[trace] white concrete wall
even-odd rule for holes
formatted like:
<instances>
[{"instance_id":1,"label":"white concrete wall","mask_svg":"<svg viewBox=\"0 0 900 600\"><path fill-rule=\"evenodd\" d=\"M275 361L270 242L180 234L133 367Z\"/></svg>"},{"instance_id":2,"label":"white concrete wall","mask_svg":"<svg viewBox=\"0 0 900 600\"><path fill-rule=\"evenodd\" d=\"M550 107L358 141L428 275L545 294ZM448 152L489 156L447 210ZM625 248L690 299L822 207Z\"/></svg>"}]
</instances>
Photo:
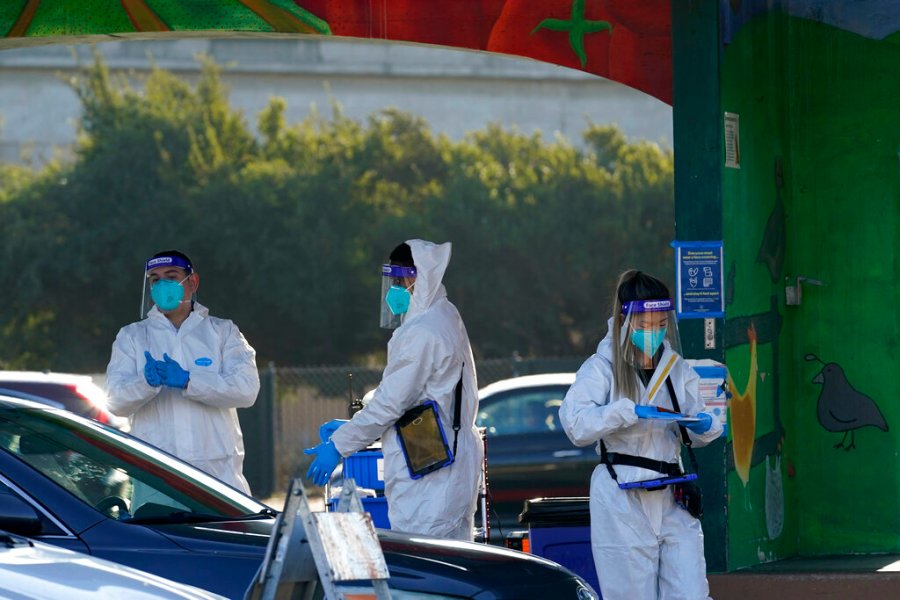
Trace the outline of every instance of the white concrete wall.
<instances>
[{"instance_id":1,"label":"white concrete wall","mask_svg":"<svg viewBox=\"0 0 900 600\"><path fill-rule=\"evenodd\" d=\"M223 80L229 85L231 105L243 110L250 126L255 128L256 116L273 94L287 99L289 123L305 118L312 103L327 117L332 99L340 103L348 116L360 120L385 107L395 107L425 117L433 129L456 139L493 121L528 133L539 130L549 139L560 133L576 145L588 120L598 123L617 123L628 137L672 144L671 107L647 95L614 82L577 71L534 61L479 52L377 42L296 37L281 39L188 39L173 41L127 41L98 44L110 68L146 72L150 55L159 66L190 77L198 72L197 54L207 54L225 68ZM80 104L64 80L72 74L77 63L90 63L90 47L53 45L0 51L0 160L19 162L23 150L40 163L52 154L53 148L73 143Z\"/></svg>"}]
</instances>

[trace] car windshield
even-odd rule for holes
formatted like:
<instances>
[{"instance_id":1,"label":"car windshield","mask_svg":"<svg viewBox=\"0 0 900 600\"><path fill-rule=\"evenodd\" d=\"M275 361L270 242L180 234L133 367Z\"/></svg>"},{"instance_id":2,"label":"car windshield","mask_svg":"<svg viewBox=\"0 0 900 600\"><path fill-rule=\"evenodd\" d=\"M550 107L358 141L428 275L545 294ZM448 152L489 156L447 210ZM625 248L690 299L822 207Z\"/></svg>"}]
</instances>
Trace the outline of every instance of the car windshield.
<instances>
[{"instance_id":1,"label":"car windshield","mask_svg":"<svg viewBox=\"0 0 900 600\"><path fill-rule=\"evenodd\" d=\"M57 410L0 404L0 448L14 455L80 499L110 517L124 521L164 520L174 515L174 520L211 520L273 514L270 509L199 470L189 466L148 444L106 426Z\"/></svg>"}]
</instances>

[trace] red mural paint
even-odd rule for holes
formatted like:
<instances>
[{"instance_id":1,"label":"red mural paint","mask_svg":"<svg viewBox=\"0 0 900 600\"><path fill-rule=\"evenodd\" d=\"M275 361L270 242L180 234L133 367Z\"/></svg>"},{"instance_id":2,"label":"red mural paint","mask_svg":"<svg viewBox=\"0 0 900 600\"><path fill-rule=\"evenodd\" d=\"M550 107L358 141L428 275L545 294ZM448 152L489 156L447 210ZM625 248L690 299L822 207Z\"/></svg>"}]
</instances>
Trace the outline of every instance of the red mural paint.
<instances>
[{"instance_id":1,"label":"red mural paint","mask_svg":"<svg viewBox=\"0 0 900 600\"><path fill-rule=\"evenodd\" d=\"M672 103L673 88L672 77L671 36L651 36L641 35L620 24L614 31L609 51L609 78L616 81L645 92L669 104Z\"/></svg>"},{"instance_id":2,"label":"red mural paint","mask_svg":"<svg viewBox=\"0 0 900 600\"><path fill-rule=\"evenodd\" d=\"M532 58L554 64L581 70L626 84L671 104L672 98L671 15L670 0L311 0L295 0L296 4L327 22L333 34L340 36L405 41L484 50Z\"/></svg>"},{"instance_id":3,"label":"red mural paint","mask_svg":"<svg viewBox=\"0 0 900 600\"><path fill-rule=\"evenodd\" d=\"M507 0L296 0L296 4L328 22L334 35L343 36L416 42L474 49L486 49L488 37Z\"/></svg>"},{"instance_id":4,"label":"red mural paint","mask_svg":"<svg viewBox=\"0 0 900 600\"><path fill-rule=\"evenodd\" d=\"M615 20L633 31L649 36L671 36L671 3L652 0L646 1L620 0L607 0L607 9Z\"/></svg>"}]
</instances>

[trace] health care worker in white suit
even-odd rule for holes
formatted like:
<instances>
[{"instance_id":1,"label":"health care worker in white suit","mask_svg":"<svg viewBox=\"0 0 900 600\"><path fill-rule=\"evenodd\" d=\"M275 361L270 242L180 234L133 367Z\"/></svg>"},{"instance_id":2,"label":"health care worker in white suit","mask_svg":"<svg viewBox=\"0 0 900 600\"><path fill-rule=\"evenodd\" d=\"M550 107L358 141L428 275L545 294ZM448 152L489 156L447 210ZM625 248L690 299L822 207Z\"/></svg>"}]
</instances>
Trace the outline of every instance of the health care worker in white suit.
<instances>
[{"instance_id":1,"label":"health care worker in white suit","mask_svg":"<svg viewBox=\"0 0 900 600\"><path fill-rule=\"evenodd\" d=\"M130 418L132 434L168 452L248 494L250 490L242 471L244 446L236 409L254 405L260 386L254 351L232 321L211 316L208 309L192 298L199 287L199 277L188 257L178 250L157 253L145 263L145 287L149 286L154 305L142 320L123 327L116 336L107 370L108 406L113 414Z\"/></svg>"},{"instance_id":2,"label":"health care worker in white suit","mask_svg":"<svg viewBox=\"0 0 900 600\"><path fill-rule=\"evenodd\" d=\"M676 500L674 484L660 486L660 481L685 479L680 457L682 440L679 425L683 425L693 446L703 446L723 435L723 425L704 411L704 404L699 395L699 377L679 354L677 326L668 289L661 281L638 271L627 271L619 278L608 332L595 353L582 365L560 408L560 420L567 435L576 446L596 445L602 462L593 471L590 488L591 543L601 591L605 600L662 599L706 600L708 594L701 522ZM676 421L656 408L673 411L676 405L690 420ZM674 391L677 403L673 403L670 390Z\"/></svg>"},{"instance_id":3,"label":"health care worker in white suit","mask_svg":"<svg viewBox=\"0 0 900 600\"><path fill-rule=\"evenodd\" d=\"M320 432L324 443L305 452L317 455L306 476L319 485L324 485L341 458L355 453L381 437L384 456L385 492L392 529L448 539L473 540L474 516L483 460L483 445L474 424L477 407L477 385L472 352L464 323L441 282L451 256L451 245L413 239L396 247L390 256L390 264L383 265L382 328L396 328L387 346L387 363L380 383L368 404L348 421L335 420L323 425ZM394 425L403 414L428 400L437 402L439 418L451 449L456 435L457 450L452 463L415 479L411 477ZM453 430L455 389L462 379L460 428L457 435Z\"/></svg>"}]
</instances>

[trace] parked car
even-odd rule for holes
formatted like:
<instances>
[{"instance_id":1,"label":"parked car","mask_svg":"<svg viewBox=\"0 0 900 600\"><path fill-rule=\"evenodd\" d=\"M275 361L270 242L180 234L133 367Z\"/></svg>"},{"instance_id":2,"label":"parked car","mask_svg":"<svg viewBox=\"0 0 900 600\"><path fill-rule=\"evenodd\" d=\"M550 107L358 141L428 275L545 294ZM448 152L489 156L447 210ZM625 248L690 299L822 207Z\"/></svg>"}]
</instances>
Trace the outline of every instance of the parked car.
<instances>
[{"instance_id":1,"label":"parked car","mask_svg":"<svg viewBox=\"0 0 900 600\"><path fill-rule=\"evenodd\" d=\"M271 508L162 451L121 431L52 407L0 396L0 527L55 545L84 552L234 598L242 598L261 565L276 514ZM554 562L514 551L472 543L447 541L378 529L378 535L391 576L389 583L395 598L530 598L597 598L585 581Z\"/></svg>"},{"instance_id":2,"label":"parked car","mask_svg":"<svg viewBox=\"0 0 900 600\"><path fill-rule=\"evenodd\" d=\"M21 600L115 600L126 598L134 600L224 600L222 596L98 558L60 548L6 532L0 530L0 597Z\"/></svg>"},{"instance_id":3,"label":"parked car","mask_svg":"<svg viewBox=\"0 0 900 600\"><path fill-rule=\"evenodd\" d=\"M558 412L565 394L575 378L575 373L553 373L517 377L493 383L479 390L479 405L477 425L486 429L487 445L487 478L492 510L491 517L492 538L498 540L497 530L504 534L518 527L518 518L526 499L546 497L587 496L592 472L599 459L592 447L578 448L570 442L560 424Z\"/></svg>"},{"instance_id":4,"label":"parked car","mask_svg":"<svg viewBox=\"0 0 900 600\"><path fill-rule=\"evenodd\" d=\"M111 414L107 408L107 393L87 375L34 371L0 371L0 394L12 391L27 394L29 399L44 398L60 404L66 409L79 415L123 429L127 429L128 420ZM21 397L20 394L11 393L12 396Z\"/></svg>"}]
</instances>

